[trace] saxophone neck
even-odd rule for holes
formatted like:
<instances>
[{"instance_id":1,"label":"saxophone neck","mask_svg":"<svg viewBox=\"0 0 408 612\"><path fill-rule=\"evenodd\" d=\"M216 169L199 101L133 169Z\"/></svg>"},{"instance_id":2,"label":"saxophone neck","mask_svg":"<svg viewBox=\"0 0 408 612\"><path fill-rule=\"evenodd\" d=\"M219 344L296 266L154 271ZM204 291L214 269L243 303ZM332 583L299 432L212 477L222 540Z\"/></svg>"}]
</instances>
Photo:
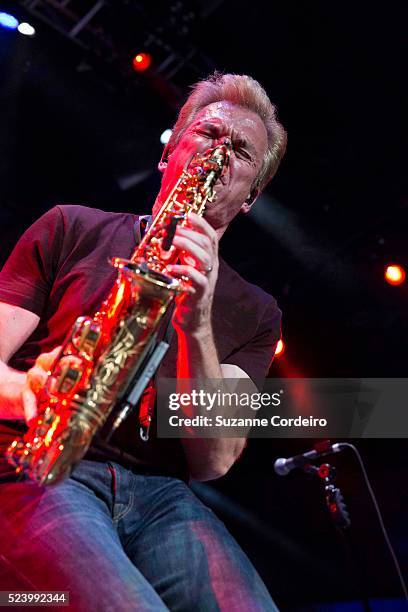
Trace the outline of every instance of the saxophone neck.
<instances>
[{"instance_id":1,"label":"saxophone neck","mask_svg":"<svg viewBox=\"0 0 408 612\"><path fill-rule=\"evenodd\" d=\"M223 175L228 166L232 146L230 140L225 140L224 142L202 153L197 153L188 161L181 174L155 216L148 230L132 256L131 262L145 262L157 272L164 272L167 265L176 261L177 253L172 245L173 240L178 224L185 225L188 214L192 211L201 216L204 214L207 201L214 201L215 195L214 187L219 177Z\"/></svg>"}]
</instances>

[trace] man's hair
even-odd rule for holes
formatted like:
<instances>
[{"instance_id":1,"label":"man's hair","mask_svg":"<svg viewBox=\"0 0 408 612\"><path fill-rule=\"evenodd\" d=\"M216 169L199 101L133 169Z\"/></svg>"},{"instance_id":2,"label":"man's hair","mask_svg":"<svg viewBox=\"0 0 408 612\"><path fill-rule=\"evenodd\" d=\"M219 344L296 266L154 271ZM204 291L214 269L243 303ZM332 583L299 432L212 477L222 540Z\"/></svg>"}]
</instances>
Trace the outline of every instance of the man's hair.
<instances>
[{"instance_id":1,"label":"man's hair","mask_svg":"<svg viewBox=\"0 0 408 612\"><path fill-rule=\"evenodd\" d=\"M181 109L167 147L169 154L176 147L186 129L200 110L210 104L221 101L227 101L248 109L259 115L267 129L268 145L262 166L251 188L261 191L274 176L286 149L287 136L283 127L277 119L276 109L263 88L258 81L247 75L225 74L215 72L206 79L199 82L193 86L192 92Z\"/></svg>"}]
</instances>

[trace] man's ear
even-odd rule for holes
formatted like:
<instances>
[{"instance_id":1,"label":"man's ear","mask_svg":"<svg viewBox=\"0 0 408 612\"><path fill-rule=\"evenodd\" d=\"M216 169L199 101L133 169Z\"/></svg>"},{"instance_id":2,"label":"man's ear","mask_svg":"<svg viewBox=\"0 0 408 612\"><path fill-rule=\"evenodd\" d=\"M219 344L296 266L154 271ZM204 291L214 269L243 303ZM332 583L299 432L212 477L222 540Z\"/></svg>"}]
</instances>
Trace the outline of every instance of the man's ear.
<instances>
[{"instance_id":1,"label":"man's ear","mask_svg":"<svg viewBox=\"0 0 408 612\"><path fill-rule=\"evenodd\" d=\"M165 144L167 145L164 147L162 155L160 160L158 164L158 170L163 173L166 170L168 162L168 158L170 154L169 144Z\"/></svg>"},{"instance_id":2,"label":"man's ear","mask_svg":"<svg viewBox=\"0 0 408 612\"><path fill-rule=\"evenodd\" d=\"M241 212L245 214L249 212L257 199L259 194L259 190L257 189L253 189L246 200L244 202L241 207Z\"/></svg>"}]
</instances>

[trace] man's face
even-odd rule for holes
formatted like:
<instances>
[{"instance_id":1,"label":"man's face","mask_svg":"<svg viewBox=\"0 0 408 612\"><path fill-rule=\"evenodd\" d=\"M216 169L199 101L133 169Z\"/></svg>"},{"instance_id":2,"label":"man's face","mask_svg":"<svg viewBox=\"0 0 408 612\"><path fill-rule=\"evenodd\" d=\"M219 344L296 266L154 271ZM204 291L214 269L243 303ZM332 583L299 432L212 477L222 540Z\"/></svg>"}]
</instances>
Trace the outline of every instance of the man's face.
<instances>
[{"instance_id":1,"label":"man's face","mask_svg":"<svg viewBox=\"0 0 408 612\"><path fill-rule=\"evenodd\" d=\"M233 148L227 173L216 182L215 190L217 195L215 202L207 204L205 218L215 229L224 229L242 208L248 208L243 205L250 195L253 182L260 170L267 147L267 134L266 129L260 117L252 111L225 101L221 101L206 106L197 114L182 136L178 144L169 157L163 176L160 197L162 203L170 192L185 166L196 152L203 152L223 142L227 137L231 140ZM157 202L154 208L154 215L158 212Z\"/></svg>"}]
</instances>

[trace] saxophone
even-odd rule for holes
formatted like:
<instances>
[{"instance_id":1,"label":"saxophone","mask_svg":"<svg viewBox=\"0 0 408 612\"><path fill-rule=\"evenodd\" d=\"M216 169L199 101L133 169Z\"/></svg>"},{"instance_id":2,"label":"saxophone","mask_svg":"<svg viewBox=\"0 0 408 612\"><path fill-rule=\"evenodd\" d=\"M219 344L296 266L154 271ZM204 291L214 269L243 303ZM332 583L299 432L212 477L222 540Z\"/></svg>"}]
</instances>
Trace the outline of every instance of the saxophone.
<instances>
[{"instance_id":1,"label":"saxophone","mask_svg":"<svg viewBox=\"0 0 408 612\"><path fill-rule=\"evenodd\" d=\"M177 181L146 234L129 259L113 258L111 263L118 271L117 279L107 298L93 317L81 316L75 322L48 377L46 384L38 395L38 415L29 424L29 429L22 439L15 439L7 450L6 457L19 473L23 473L36 482L47 485L58 483L70 474L73 467L85 454L96 432L101 429L132 382L145 356L147 348L165 313L178 293L186 290L188 279L175 279L167 272L166 267L178 260L179 253L172 243L177 225L186 225L189 211L204 215L206 203L215 199L214 185L228 165L232 145L227 139L224 143L193 157Z\"/></svg>"}]
</instances>

